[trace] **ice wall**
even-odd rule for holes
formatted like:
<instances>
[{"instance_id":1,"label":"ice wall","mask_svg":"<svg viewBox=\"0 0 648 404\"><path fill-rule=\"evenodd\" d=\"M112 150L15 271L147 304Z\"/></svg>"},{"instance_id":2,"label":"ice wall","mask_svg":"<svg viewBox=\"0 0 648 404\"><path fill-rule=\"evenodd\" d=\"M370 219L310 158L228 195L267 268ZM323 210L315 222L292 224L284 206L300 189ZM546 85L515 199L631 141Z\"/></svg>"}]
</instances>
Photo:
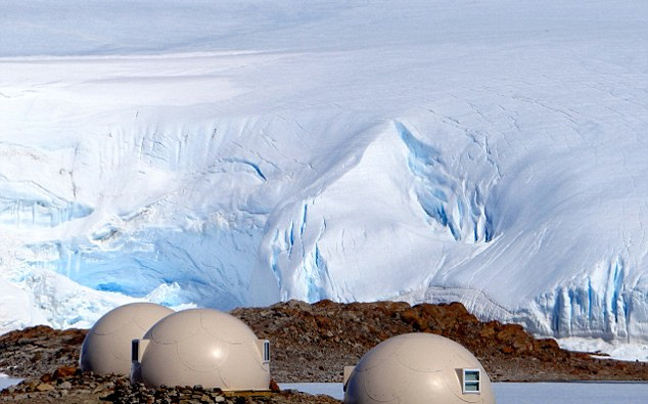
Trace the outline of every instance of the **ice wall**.
<instances>
[{"instance_id":1,"label":"ice wall","mask_svg":"<svg viewBox=\"0 0 648 404\"><path fill-rule=\"evenodd\" d=\"M93 3L93 8L77 0L61 0L56 7L9 0L0 16L0 329L45 322L59 326L86 326L112 306L134 300L149 300L176 307L199 305L222 308L266 304L282 299L361 301L384 299L437 302L460 301L482 318L515 321L542 336L599 338L642 343L647 338L646 227L646 163L648 2L629 0L610 4L590 0L531 2L434 2L410 0L396 8L385 2L310 2L307 6L284 0L242 6L239 2L159 1Z\"/></svg>"}]
</instances>

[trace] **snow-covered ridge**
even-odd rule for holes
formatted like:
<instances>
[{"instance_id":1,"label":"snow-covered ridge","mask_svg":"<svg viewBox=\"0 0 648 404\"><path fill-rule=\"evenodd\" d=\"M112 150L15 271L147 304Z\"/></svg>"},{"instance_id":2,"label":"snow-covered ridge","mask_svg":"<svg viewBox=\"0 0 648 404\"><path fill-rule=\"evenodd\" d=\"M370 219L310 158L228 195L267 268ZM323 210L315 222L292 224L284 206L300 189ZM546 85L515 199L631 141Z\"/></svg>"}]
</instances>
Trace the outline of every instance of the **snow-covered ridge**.
<instances>
[{"instance_id":1,"label":"snow-covered ridge","mask_svg":"<svg viewBox=\"0 0 648 404\"><path fill-rule=\"evenodd\" d=\"M384 299L437 302L459 300L481 317L522 323L531 331L543 336L601 338L614 344L648 340L645 222L648 192L645 131L648 126L648 5L630 0L610 4L585 0L573 2L430 2L411 0L398 6L351 1L343 5L275 0L261 3L144 1L132 3L64 1L57 5L8 1L0 21L0 266L0 329L44 322L59 326L87 326L111 306L135 299L156 301L171 306L196 305L224 308L268 304L281 299L360 301Z\"/></svg>"}]
</instances>

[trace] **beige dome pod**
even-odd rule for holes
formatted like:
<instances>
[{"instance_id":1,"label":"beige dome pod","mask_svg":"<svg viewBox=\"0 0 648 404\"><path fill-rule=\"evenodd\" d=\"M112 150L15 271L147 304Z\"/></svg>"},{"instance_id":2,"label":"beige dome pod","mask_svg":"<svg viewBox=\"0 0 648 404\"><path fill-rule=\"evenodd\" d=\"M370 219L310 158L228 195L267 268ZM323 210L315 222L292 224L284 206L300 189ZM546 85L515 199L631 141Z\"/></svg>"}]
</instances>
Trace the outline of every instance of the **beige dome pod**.
<instances>
[{"instance_id":1,"label":"beige dome pod","mask_svg":"<svg viewBox=\"0 0 648 404\"><path fill-rule=\"evenodd\" d=\"M142 382L149 387L170 386L189 386L200 385L205 388L219 388L224 391L268 391L270 384L270 376L269 363L270 359L269 342L265 340L259 340L248 326L240 320L230 315L216 310L204 309L192 309L175 313L163 319L150 329L142 339L133 341L133 360L131 378L132 382Z\"/></svg>"},{"instance_id":2,"label":"beige dome pod","mask_svg":"<svg viewBox=\"0 0 648 404\"><path fill-rule=\"evenodd\" d=\"M152 303L133 303L117 307L100 318L88 332L81 347L80 358L80 366L82 370L104 375L113 373L123 375L129 375L131 367L131 348L132 340L143 336L151 326L164 317L174 312L172 309Z\"/></svg>"},{"instance_id":3,"label":"beige dome pod","mask_svg":"<svg viewBox=\"0 0 648 404\"><path fill-rule=\"evenodd\" d=\"M397 336L382 342L367 353L354 368L345 368L344 395L344 404L494 404L495 400L489 378L478 360L465 348L452 340L433 334L416 333Z\"/></svg>"}]
</instances>

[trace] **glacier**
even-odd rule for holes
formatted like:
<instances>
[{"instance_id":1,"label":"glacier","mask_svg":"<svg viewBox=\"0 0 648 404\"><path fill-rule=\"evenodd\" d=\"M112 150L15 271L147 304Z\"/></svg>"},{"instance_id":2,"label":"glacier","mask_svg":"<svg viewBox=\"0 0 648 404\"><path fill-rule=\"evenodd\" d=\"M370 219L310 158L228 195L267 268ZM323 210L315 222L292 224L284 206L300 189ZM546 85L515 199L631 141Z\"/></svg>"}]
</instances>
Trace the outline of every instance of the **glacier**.
<instances>
[{"instance_id":1,"label":"glacier","mask_svg":"<svg viewBox=\"0 0 648 404\"><path fill-rule=\"evenodd\" d=\"M537 336L552 337L567 347L608 352L618 357L648 360L648 250L644 222L648 216L648 3L638 0L573 2L408 0L403 2L257 1L95 1L23 2L8 0L0 19L0 331L36 324L86 328L110 308L131 301L151 301L174 307L206 306L223 309L265 305L287 299L351 301L400 300L412 303L460 301L481 318L519 323Z\"/></svg>"}]
</instances>

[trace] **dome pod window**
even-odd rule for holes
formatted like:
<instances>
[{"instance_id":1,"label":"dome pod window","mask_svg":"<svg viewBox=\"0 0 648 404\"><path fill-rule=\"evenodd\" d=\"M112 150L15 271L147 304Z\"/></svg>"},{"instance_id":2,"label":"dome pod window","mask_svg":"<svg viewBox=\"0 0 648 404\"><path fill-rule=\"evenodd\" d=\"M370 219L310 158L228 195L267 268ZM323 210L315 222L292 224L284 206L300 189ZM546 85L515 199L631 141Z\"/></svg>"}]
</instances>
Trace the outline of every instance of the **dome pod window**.
<instances>
[{"instance_id":1,"label":"dome pod window","mask_svg":"<svg viewBox=\"0 0 648 404\"><path fill-rule=\"evenodd\" d=\"M462 388L463 394L480 394L480 377L481 373L479 369L463 369Z\"/></svg>"}]
</instances>

